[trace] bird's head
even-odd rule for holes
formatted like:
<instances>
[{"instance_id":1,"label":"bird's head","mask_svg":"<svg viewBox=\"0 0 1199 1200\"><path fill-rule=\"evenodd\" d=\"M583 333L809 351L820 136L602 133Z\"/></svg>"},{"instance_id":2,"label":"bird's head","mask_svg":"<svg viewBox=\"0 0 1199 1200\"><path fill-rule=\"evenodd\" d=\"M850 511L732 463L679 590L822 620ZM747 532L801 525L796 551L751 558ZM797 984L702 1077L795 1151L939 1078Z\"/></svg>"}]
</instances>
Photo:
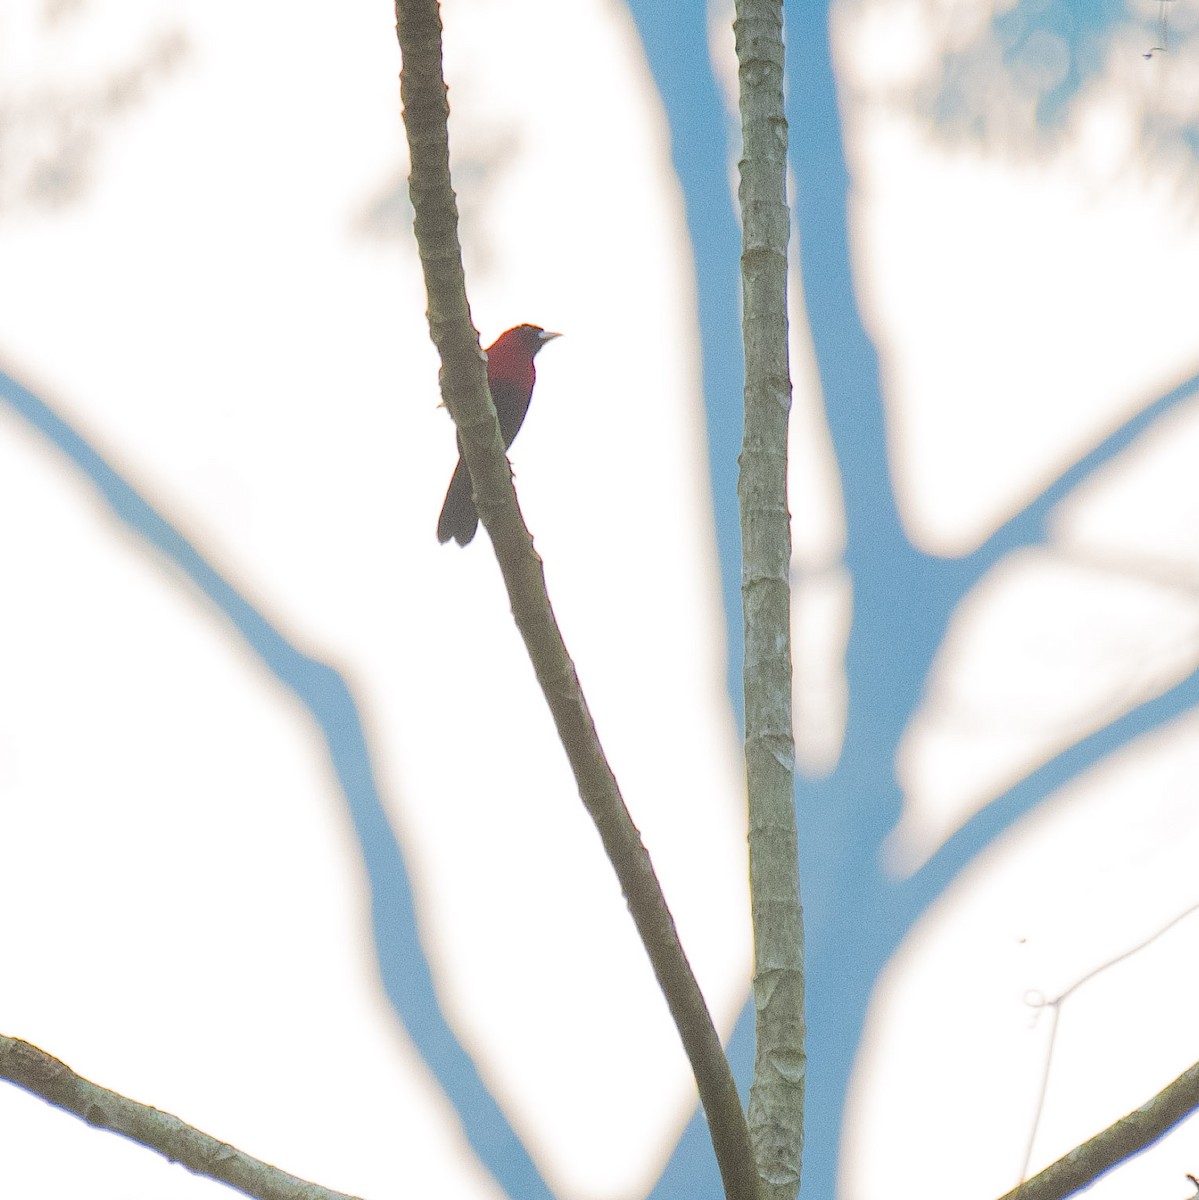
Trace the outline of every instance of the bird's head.
<instances>
[{"instance_id":1,"label":"bird's head","mask_svg":"<svg viewBox=\"0 0 1199 1200\"><path fill-rule=\"evenodd\" d=\"M522 324L506 331L487 349L488 377L493 389L500 380L524 392L526 404L535 379L534 358L543 346L560 335L531 324Z\"/></svg>"},{"instance_id":2,"label":"bird's head","mask_svg":"<svg viewBox=\"0 0 1199 1200\"><path fill-rule=\"evenodd\" d=\"M527 355L530 360L550 341L561 336L559 333L548 331L539 326L531 324L521 324L504 332L488 350L489 356L498 349L503 353Z\"/></svg>"}]
</instances>

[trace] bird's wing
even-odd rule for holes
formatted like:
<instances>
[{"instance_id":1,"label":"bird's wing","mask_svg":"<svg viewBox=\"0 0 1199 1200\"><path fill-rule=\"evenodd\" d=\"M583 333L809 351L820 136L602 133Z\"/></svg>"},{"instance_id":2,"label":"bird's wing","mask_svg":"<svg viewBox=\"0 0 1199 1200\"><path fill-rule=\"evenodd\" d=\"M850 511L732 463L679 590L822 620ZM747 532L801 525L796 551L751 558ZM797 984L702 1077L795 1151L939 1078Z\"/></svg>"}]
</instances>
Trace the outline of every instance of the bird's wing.
<instances>
[{"instance_id":1,"label":"bird's wing","mask_svg":"<svg viewBox=\"0 0 1199 1200\"><path fill-rule=\"evenodd\" d=\"M510 447L522 424L528 409L531 392L520 386L502 380L498 380L491 384L492 398L496 408L505 449Z\"/></svg>"}]
</instances>

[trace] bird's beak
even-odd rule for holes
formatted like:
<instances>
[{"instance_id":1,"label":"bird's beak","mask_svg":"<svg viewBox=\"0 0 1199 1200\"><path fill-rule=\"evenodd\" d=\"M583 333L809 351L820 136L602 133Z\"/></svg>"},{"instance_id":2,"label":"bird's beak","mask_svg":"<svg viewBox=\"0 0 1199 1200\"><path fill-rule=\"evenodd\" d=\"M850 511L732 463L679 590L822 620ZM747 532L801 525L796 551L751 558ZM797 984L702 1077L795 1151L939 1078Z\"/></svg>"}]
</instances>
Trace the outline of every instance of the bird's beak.
<instances>
[{"instance_id":1,"label":"bird's beak","mask_svg":"<svg viewBox=\"0 0 1199 1200\"><path fill-rule=\"evenodd\" d=\"M561 337L561 333L542 330L538 335L542 344L554 339Z\"/></svg>"}]
</instances>

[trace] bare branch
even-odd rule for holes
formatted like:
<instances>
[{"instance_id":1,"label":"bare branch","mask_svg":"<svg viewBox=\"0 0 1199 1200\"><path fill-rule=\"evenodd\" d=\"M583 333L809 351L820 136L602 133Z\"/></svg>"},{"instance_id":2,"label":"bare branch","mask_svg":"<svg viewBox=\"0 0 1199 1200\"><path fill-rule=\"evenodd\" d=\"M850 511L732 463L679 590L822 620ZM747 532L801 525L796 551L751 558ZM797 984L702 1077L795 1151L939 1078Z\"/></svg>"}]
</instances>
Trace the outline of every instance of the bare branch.
<instances>
[{"instance_id":1,"label":"bare branch","mask_svg":"<svg viewBox=\"0 0 1199 1200\"><path fill-rule=\"evenodd\" d=\"M1110 1169L1145 1149L1199 1107L1199 1064L1198 1062L1138 1109L1079 1146L1035 1176L1003 1196L1001 1200L1060 1200L1086 1186Z\"/></svg>"},{"instance_id":2,"label":"bare branch","mask_svg":"<svg viewBox=\"0 0 1199 1200\"><path fill-rule=\"evenodd\" d=\"M695 1074L727 1196L734 1200L756 1200L757 1184L746 1122L729 1065L640 836L629 815L606 757L550 604L541 563L520 513L488 389L476 331L471 324L458 241L456 204L449 173L446 89L441 66L441 22L436 0L396 0L397 30L403 61L401 92L411 161L410 192L415 214L414 229L428 291L430 331L443 362L443 392L462 439L463 453L474 485L480 517L488 532L510 597L511 607L574 774L584 804L596 826L615 871Z\"/></svg>"},{"instance_id":3,"label":"bare branch","mask_svg":"<svg viewBox=\"0 0 1199 1200\"><path fill-rule=\"evenodd\" d=\"M926 911L978 855L1055 790L1100 762L1111 759L1120 749L1199 704L1199 669L1179 682L1095 730L1029 772L966 821L917 872L900 886L906 895L902 902L907 911Z\"/></svg>"},{"instance_id":4,"label":"bare branch","mask_svg":"<svg viewBox=\"0 0 1199 1200\"><path fill-rule=\"evenodd\" d=\"M771 1200L794 1200L800 1185L806 1071L802 913L799 894L795 805L790 614L791 521L787 505L787 451L791 388L789 368L787 293L788 210L786 201L787 127L783 104L784 57L781 0L737 0L735 27L743 143L739 194L743 226L742 272L746 374L744 435L739 478L743 555L745 752L749 816L749 858L755 957L756 1052L748 1120L763 1194Z\"/></svg>"},{"instance_id":5,"label":"bare branch","mask_svg":"<svg viewBox=\"0 0 1199 1200\"><path fill-rule=\"evenodd\" d=\"M1175 409L1192 398L1199 386L1199 371L1145 405L1066 469L1037 496L1001 525L965 560L972 567L972 582L977 580L988 567L1001 559L1016 546L1042 543L1045 539L1046 525L1055 507L1074 493L1083 484L1135 442L1138 438Z\"/></svg>"},{"instance_id":6,"label":"bare branch","mask_svg":"<svg viewBox=\"0 0 1199 1200\"><path fill-rule=\"evenodd\" d=\"M99 1128L118 1133L176 1162L196 1174L214 1179L260 1200L352 1200L356 1199L288 1174L198 1130L170 1114L132 1100L82 1078L53 1056L22 1040L0 1035L0 1077Z\"/></svg>"},{"instance_id":7,"label":"bare branch","mask_svg":"<svg viewBox=\"0 0 1199 1200\"><path fill-rule=\"evenodd\" d=\"M1041 999L1035 1007L1048 1008L1051 1013L1051 1026L1041 1084L1021 1170L1022 1179L1027 1174L1047 1096L1050 1076L1053 1063L1060 1016L1065 1001L1078 990L1109 969L1136 955L1154 943L1181 922L1199 910L1198 902L1177 914L1146 938L1088 971L1058 995L1050 999Z\"/></svg>"}]
</instances>

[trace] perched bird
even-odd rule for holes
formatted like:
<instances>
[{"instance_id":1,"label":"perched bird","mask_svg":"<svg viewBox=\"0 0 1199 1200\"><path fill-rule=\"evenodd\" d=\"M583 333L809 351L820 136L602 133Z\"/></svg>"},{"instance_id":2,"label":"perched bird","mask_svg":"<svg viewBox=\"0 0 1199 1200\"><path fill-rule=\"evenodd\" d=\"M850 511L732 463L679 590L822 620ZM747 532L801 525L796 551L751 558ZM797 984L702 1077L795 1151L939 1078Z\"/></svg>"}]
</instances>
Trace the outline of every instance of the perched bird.
<instances>
[{"instance_id":1,"label":"perched bird","mask_svg":"<svg viewBox=\"0 0 1199 1200\"><path fill-rule=\"evenodd\" d=\"M533 360L544 345L560 335L530 324L522 324L506 331L486 350L488 380L505 450L512 444L525 418L536 376ZM472 481L462 454L461 436L458 440L459 458L448 489L438 524L438 539L441 544L453 539L463 546L470 542L477 530L478 516L473 497Z\"/></svg>"}]
</instances>

